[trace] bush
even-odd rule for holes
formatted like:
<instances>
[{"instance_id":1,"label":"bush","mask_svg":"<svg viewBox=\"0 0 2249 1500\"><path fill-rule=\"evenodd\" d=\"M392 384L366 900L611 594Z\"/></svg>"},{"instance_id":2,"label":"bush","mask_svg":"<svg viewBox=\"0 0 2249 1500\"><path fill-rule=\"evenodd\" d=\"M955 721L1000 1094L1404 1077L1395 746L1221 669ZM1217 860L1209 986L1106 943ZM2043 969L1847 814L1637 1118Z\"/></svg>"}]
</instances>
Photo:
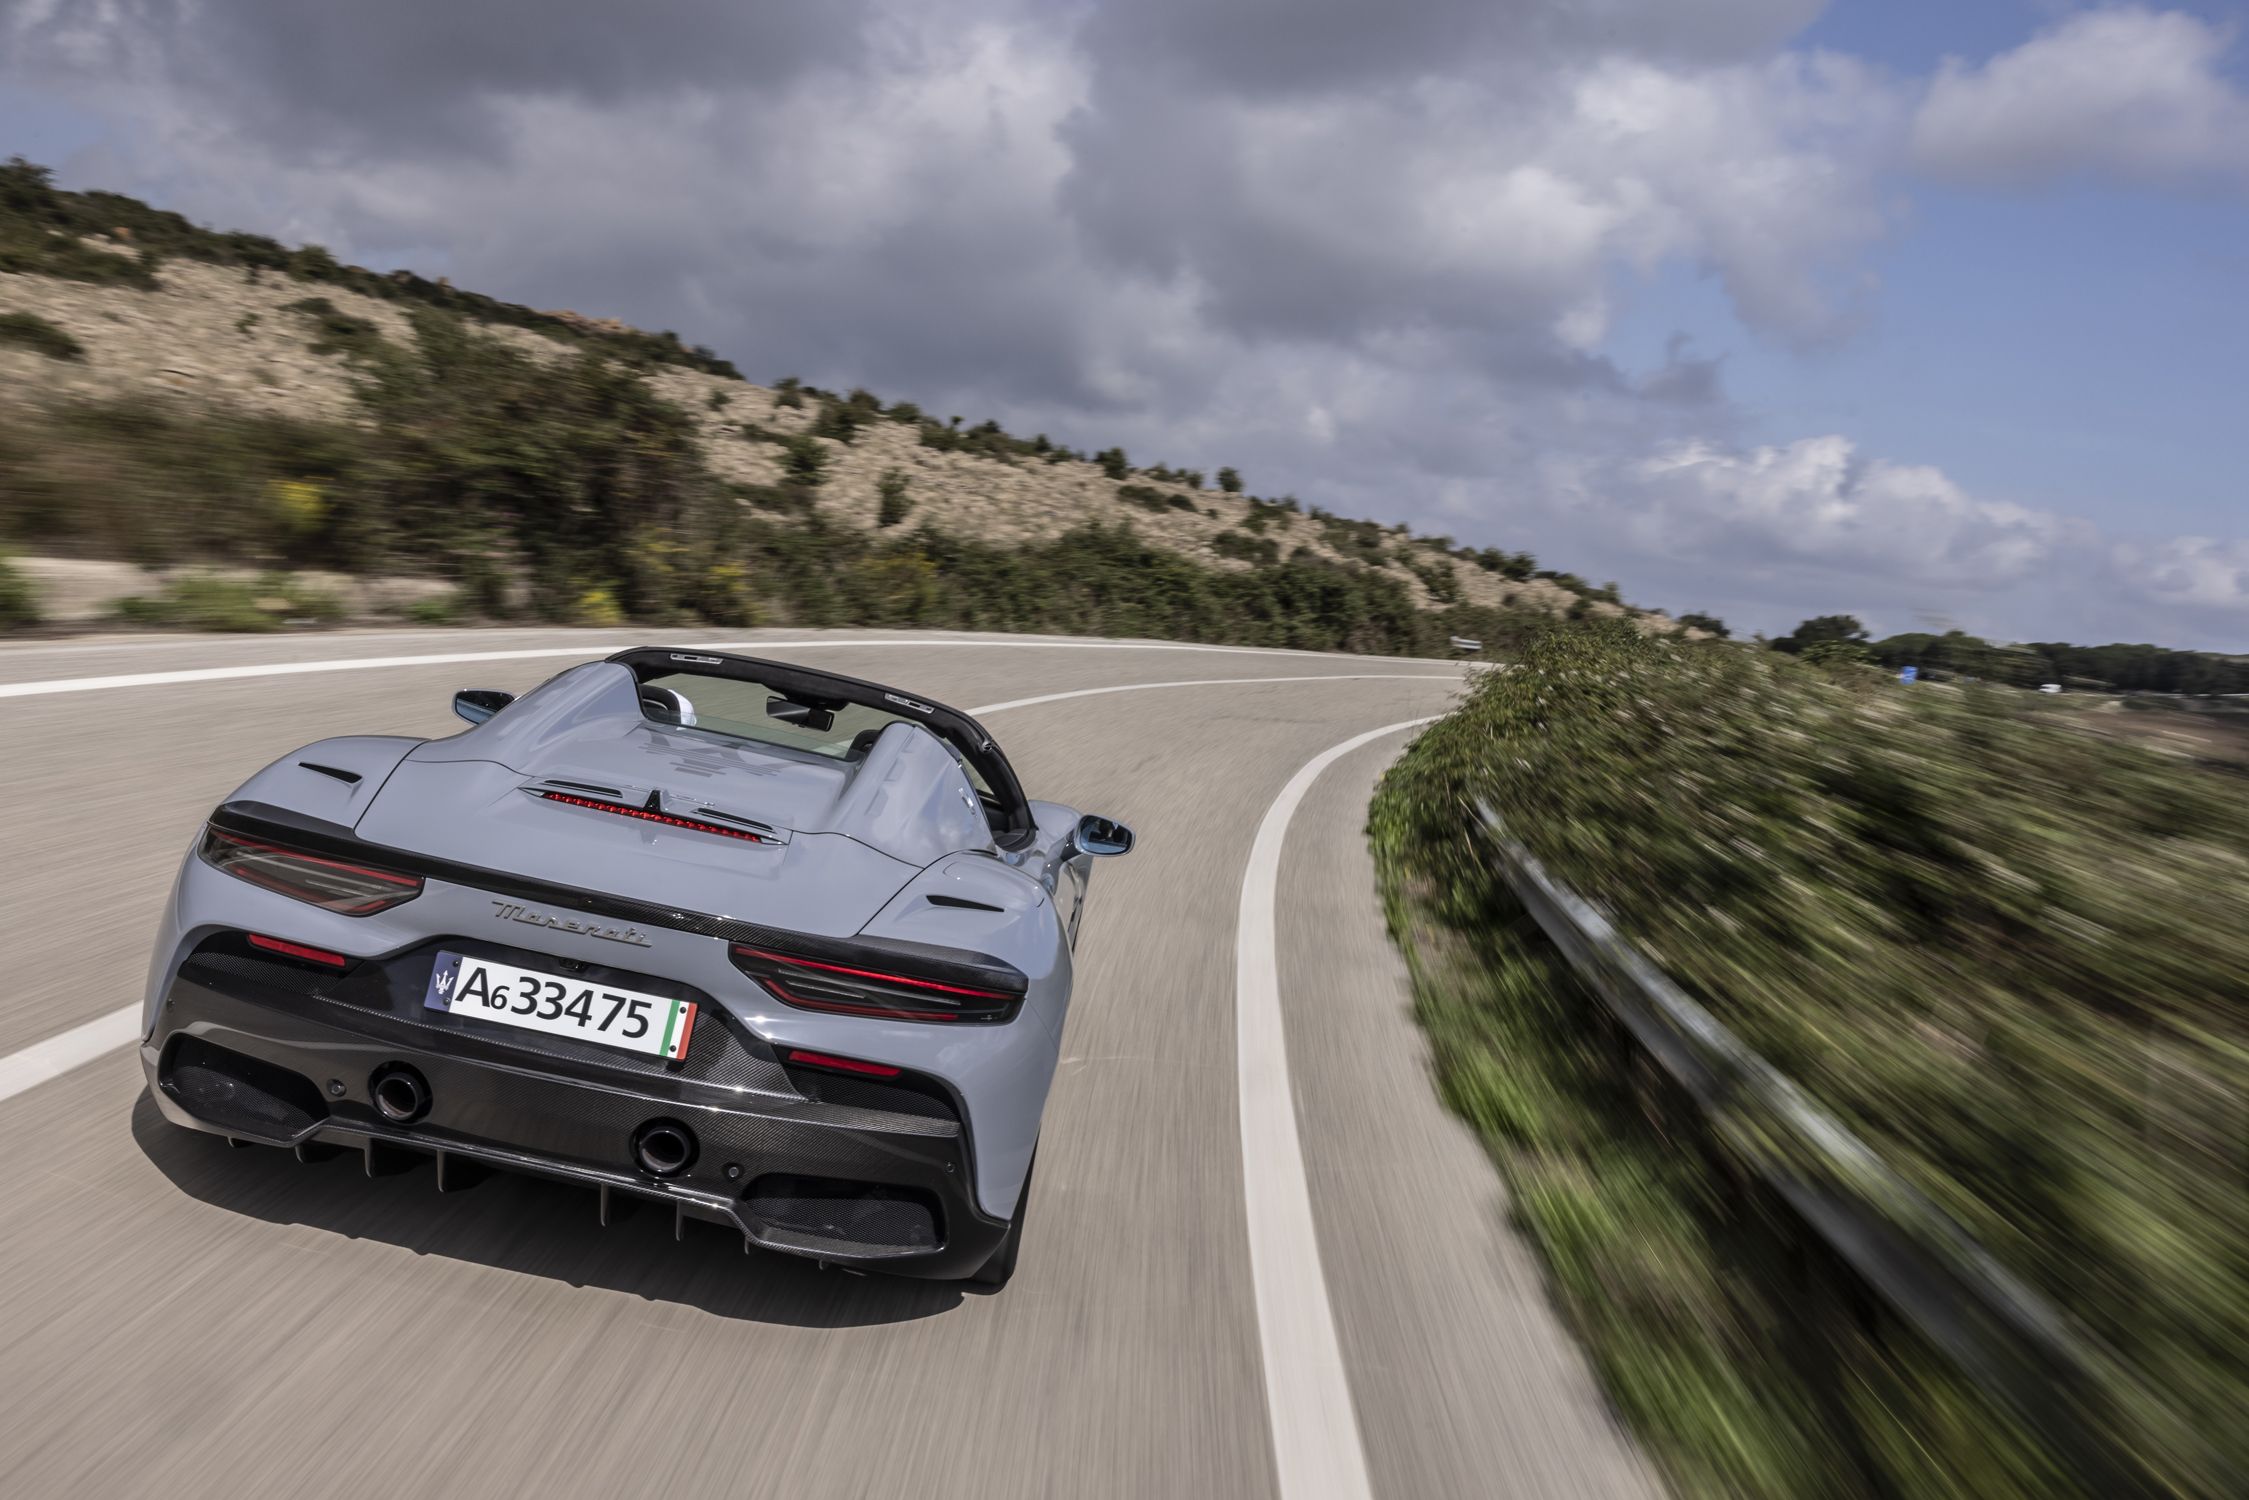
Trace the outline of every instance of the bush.
<instances>
[{"instance_id":1,"label":"bush","mask_svg":"<svg viewBox=\"0 0 2249 1500\"><path fill-rule=\"evenodd\" d=\"M818 438L806 435L789 438L784 445L783 468L789 482L807 489L816 489L824 482L830 462L829 452Z\"/></svg>"},{"instance_id":2,"label":"bush","mask_svg":"<svg viewBox=\"0 0 2249 1500\"><path fill-rule=\"evenodd\" d=\"M1243 483L1238 471L1231 467L1222 467L1217 473L1217 481L1221 490L1229 494L1240 494L1243 488Z\"/></svg>"},{"instance_id":3,"label":"bush","mask_svg":"<svg viewBox=\"0 0 2249 1500\"><path fill-rule=\"evenodd\" d=\"M354 365L371 368L386 365L395 358L395 352L373 321L340 312L327 297L310 297L286 305L285 310L298 313L313 324L314 335L308 347L315 353L339 355Z\"/></svg>"},{"instance_id":4,"label":"bush","mask_svg":"<svg viewBox=\"0 0 2249 1500\"><path fill-rule=\"evenodd\" d=\"M408 604L404 613L409 622L422 625L441 626L456 623L460 617L460 605L455 596L439 596L417 599Z\"/></svg>"},{"instance_id":5,"label":"bush","mask_svg":"<svg viewBox=\"0 0 2249 1500\"><path fill-rule=\"evenodd\" d=\"M1093 460L1110 480L1122 482L1132 473L1125 451L1120 446L1100 451Z\"/></svg>"},{"instance_id":6,"label":"bush","mask_svg":"<svg viewBox=\"0 0 2249 1500\"><path fill-rule=\"evenodd\" d=\"M570 614L571 623L592 627L611 627L624 623L625 615L615 592L607 587L596 586L584 590L577 596Z\"/></svg>"},{"instance_id":7,"label":"bush","mask_svg":"<svg viewBox=\"0 0 2249 1500\"><path fill-rule=\"evenodd\" d=\"M1512 832L1753 1048L1793 1079L2155 1394L2152 1404L2105 1389L2112 1439L2151 1465L2163 1493L2216 1494L2249 1460L2249 1430L2222 1415L2248 1402L2249 1301L2238 1296L2249 1206L2239 1183L2239 1102L2249 1091L2249 806L2235 779L2058 728L2033 697L2000 689L1910 694L1868 673L1829 673L1771 653L1671 643L1614 620L1542 629L1513 671L1478 676L1461 708L1422 737L1384 781L1371 820L1395 931L1437 930L1435 947L1414 949L1418 1000L1447 1099L1482 1130L1610 1387L1688 1495L2044 1497L2084 1491L1894 1319L1877 1323L1786 1240L1787 1220L1747 1203L1725 1153L1758 1151L1754 1122L1720 1141L1676 1115L1652 1121L1586 996L1494 878L1465 816L1479 798L1500 809Z\"/></svg>"},{"instance_id":8,"label":"bush","mask_svg":"<svg viewBox=\"0 0 2249 1500\"><path fill-rule=\"evenodd\" d=\"M115 601L110 609L120 622L146 627L237 633L265 633L291 623L334 623L346 615L340 598L283 575L269 575L253 580L193 573L174 580L154 595L132 596Z\"/></svg>"},{"instance_id":9,"label":"bush","mask_svg":"<svg viewBox=\"0 0 2249 1500\"><path fill-rule=\"evenodd\" d=\"M53 359L74 361L83 359L84 348L72 335L38 315L24 312L0 313L0 344L10 344L29 349Z\"/></svg>"},{"instance_id":10,"label":"bush","mask_svg":"<svg viewBox=\"0 0 2249 1500\"><path fill-rule=\"evenodd\" d=\"M1704 612L1688 612L1677 616L1677 623L1684 628L1700 630L1718 639L1730 639L1730 630L1722 620L1715 616Z\"/></svg>"},{"instance_id":11,"label":"bush","mask_svg":"<svg viewBox=\"0 0 2249 1500\"><path fill-rule=\"evenodd\" d=\"M0 554L0 630L18 630L38 623L40 616L36 589L32 583L4 554Z\"/></svg>"},{"instance_id":12,"label":"bush","mask_svg":"<svg viewBox=\"0 0 2249 1500\"><path fill-rule=\"evenodd\" d=\"M1279 554L1278 544L1271 538L1253 535L1237 530L1226 530L1212 537L1211 546L1219 555L1269 567L1278 562Z\"/></svg>"},{"instance_id":13,"label":"bush","mask_svg":"<svg viewBox=\"0 0 2249 1500\"><path fill-rule=\"evenodd\" d=\"M805 405L801 382L796 376L781 377L775 384L774 405L778 408L800 409Z\"/></svg>"},{"instance_id":14,"label":"bush","mask_svg":"<svg viewBox=\"0 0 2249 1500\"><path fill-rule=\"evenodd\" d=\"M709 622L732 627L749 627L758 623L759 617L747 567L737 562L723 561L714 563L702 573L693 602L694 612Z\"/></svg>"},{"instance_id":15,"label":"bush","mask_svg":"<svg viewBox=\"0 0 2249 1500\"><path fill-rule=\"evenodd\" d=\"M879 527L888 528L901 523L914 506L908 495L909 478L902 470L892 468L884 471L878 480L879 503L877 521Z\"/></svg>"}]
</instances>

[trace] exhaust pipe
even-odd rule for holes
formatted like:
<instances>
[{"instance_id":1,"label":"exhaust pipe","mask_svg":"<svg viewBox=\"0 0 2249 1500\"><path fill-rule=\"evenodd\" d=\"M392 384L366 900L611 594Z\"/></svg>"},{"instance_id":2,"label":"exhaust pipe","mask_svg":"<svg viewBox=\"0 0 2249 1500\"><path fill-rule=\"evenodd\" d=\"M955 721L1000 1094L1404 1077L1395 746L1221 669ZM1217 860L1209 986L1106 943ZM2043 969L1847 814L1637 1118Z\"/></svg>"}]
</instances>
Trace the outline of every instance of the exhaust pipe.
<instances>
[{"instance_id":1,"label":"exhaust pipe","mask_svg":"<svg viewBox=\"0 0 2249 1500\"><path fill-rule=\"evenodd\" d=\"M371 1076L369 1084L370 1093L378 1113L390 1123L403 1125L415 1122L428 1113L432 1100L430 1087L416 1070L402 1063L390 1063L379 1069Z\"/></svg>"},{"instance_id":2,"label":"exhaust pipe","mask_svg":"<svg viewBox=\"0 0 2249 1500\"><path fill-rule=\"evenodd\" d=\"M631 1145L633 1159L642 1172L654 1177L669 1178L685 1171L695 1160L698 1148L695 1136L684 1124L666 1118L645 1122L632 1134Z\"/></svg>"}]
</instances>

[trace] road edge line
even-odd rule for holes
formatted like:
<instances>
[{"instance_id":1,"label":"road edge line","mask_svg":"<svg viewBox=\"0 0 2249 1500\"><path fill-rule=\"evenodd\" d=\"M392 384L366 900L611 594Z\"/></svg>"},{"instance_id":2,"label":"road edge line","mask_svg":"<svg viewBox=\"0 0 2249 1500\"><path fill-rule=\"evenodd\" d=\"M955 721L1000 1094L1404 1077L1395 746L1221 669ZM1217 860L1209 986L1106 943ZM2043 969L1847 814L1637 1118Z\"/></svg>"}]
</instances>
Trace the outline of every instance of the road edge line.
<instances>
[{"instance_id":1,"label":"road edge line","mask_svg":"<svg viewBox=\"0 0 2249 1500\"><path fill-rule=\"evenodd\" d=\"M1321 1261L1295 1110L1279 991L1276 914L1282 851L1293 816L1319 775L1344 756L1380 738L1435 722L1427 715L1358 734L1317 755L1297 771L1268 809L1258 829L1244 873L1236 943L1237 1081L1245 1208L1270 1433L1280 1500L1366 1500L1371 1494L1366 1461Z\"/></svg>"}]
</instances>

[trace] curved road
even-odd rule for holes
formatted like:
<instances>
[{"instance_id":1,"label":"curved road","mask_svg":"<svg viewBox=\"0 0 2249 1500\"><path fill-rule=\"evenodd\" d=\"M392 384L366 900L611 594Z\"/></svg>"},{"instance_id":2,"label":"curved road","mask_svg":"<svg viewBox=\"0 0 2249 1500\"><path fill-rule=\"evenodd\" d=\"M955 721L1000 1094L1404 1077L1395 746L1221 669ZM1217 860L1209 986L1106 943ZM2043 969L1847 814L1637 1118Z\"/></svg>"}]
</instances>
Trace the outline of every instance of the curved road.
<instances>
[{"instance_id":1,"label":"curved road","mask_svg":"<svg viewBox=\"0 0 2249 1500\"><path fill-rule=\"evenodd\" d=\"M525 688L562 666L627 643L618 633L450 631L24 645L0 650L0 912L0 1489L14 1495L1037 1496L1653 1496L1655 1483L1608 1416L1507 1222L1500 1184L1431 1090L1401 967L1384 936L1361 826L1374 778L1460 684L1447 663L1125 643L917 634L746 632L726 644L907 685L986 716L1032 793L1122 817L1138 830L1138 850L1096 873L1020 1272L1003 1293L819 1271L694 1224L680 1245L654 1212L599 1229L591 1193L505 1176L441 1198L428 1167L367 1181L354 1157L310 1165L170 1128L145 1103L129 1040L151 934L175 864L203 814L254 768L307 740L341 732L451 733L454 687Z\"/></svg>"}]
</instances>

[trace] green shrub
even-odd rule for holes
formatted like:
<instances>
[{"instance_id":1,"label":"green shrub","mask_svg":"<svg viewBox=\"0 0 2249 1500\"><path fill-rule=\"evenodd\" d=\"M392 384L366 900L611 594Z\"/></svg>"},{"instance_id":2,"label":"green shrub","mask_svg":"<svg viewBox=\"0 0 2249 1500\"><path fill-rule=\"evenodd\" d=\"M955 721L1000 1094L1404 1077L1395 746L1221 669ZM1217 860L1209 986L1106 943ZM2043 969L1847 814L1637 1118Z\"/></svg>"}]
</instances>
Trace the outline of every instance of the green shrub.
<instances>
[{"instance_id":1,"label":"green shrub","mask_svg":"<svg viewBox=\"0 0 2249 1500\"><path fill-rule=\"evenodd\" d=\"M819 439L808 435L797 435L784 443L783 468L789 482L807 489L815 489L823 483L831 460L828 451Z\"/></svg>"},{"instance_id":2,"label":"green shrub","mask_svg":"<svg viewBox=\"0 0 2249 1500\"><path fill-rule=\"evenodd\" d=\"M593 627L611 627L624 623L625 615L614 590L602 585L583 589L576 597L569 615L570 623Z\"/></svg>"},{"instance_id":3,"label":"green shrub","mask_svg":"<svg viewBox=\"0 0 2249 1500\"><path fill-rule=\"evenodd\" d=\"M1243 483L1238 471L1231 467L1223 467L1218 470L1217 481L1220 489L1227 494L1240 494L1243 488Z\"/></svg>"},{"instance_id":4,"label":"green shrub","mask_svg":"<svg viewBox=\"0 0 2249 1500\"><path fill-rule=\"evenodd\" d=\"M69 333L36 314L24 312L0 313L0 344L13 344L58 360L81 360L84 355L83 346Z\"/></svg>"},{"instance_id":5,"label":"green shrub","mask_svg":"<svg viewBox=\"0 0 2249 1500\"><path fill-rule=\"evenodd\" d=\"M801 381L797 377L789 376L775 382L774 405L779 408L801 409L805 404Z\"/></svg>"},{"instance_id":6,"label":"green shrub","mask_svg":"<svg viewBox=\"0 0 2249 1500\"><path fill-rule=\"evenodd\" d=\"M458 597L448 595L418 599L409 603L403 613L411 623L433 626L449 625L458 622L461 613Z\"/></svg>"},{"instance_id":7,"label":"green shrub","mask_svg":"<svg viewBox=\"0 0 2249 1500\"><path fill-rule=\"evenodd\" d=\"M901 523L914 506L908 494L909 478L901 469L886 469L878 480L879 505L877 521L879 527L888 528Z\"/></svg>"},{"instance_id":8,"label":"green shrub","mask_svg":"<svg viewBox=\"0 0 2249 1500\"><path fill-rule=\"evenodd\" d=\"M759 617L748 570L743 564L732 561L717 561L706 568L699 578L693 601L694 614L712 623L732 627L749 627L758 623Z\"/></svg>"},{"instance_id":9,"label":"green shrub","mask_svg":"<svg viewBox=\"0 0 2249 1500\"><path fill-rule=\"evenodd\" d=\"M314 336L309 346L314 353L336 354L356 363L371 363L386 359L390 348L377 326L370 320L343 313L326 297L309 297L286 305L285 310L300 314L313 324Z\"/></svg>"},{"instance_id":10,"label":"green shrub","mask_svg":"<svg viewBox=\"0 0 2249 1500\"><path fill-rule=\"evenodd\" d=\"M814 437L828 438L847 445L854 443L860 430L882 417L880 401L865 390L856 390L846 401L823 396L818 414L810 431Z\"/></svg>"},{"instance_id":11,"label":"green shrub","mask_svg":"<svg viewBox=\"0 0 2249 1500\"><path fill-rule=\"evenodd\" d=\"M1279 559L1278 543L1268 537L1251 535L1239 530L1226 530L1212 537L1211 547L1219 555L1263 566L1273 566Z\"/></svg>"},{"instance_id":12,"label":"green shrub","mask_svg":"<svg viewBox=\"0 0 2249 1500\"><path fill-rule=\"evenodd\" d=\"M253 580L192 573L172 581L155 594L129 597L113 602L112 612L121 622L144 627L239 633L267 633L290 623L334 623L346 615L340 598L283 575L269 575Z\"/></svg>"},{"instance_id":13,"label":"green shrub","mask_svg":"<svg viewBox=\"0 0 2249 1500\"><path fill-rule=\"evenodd\" d=\"M17 630L36 624L40 619L37 592L31 581L10 560L4 553L0 553L0 630Z\"/></svg>"},{"instance_id":14,"label":"green shrub","mask_svg":"<svg viewBox=\"0 0 2249 1500\"><path fill-rule=\"evenodd\" d=\"M1124 481L1132 472L1125 451L1120 447L1112 447L1095 455L1094 461L1108 478L1114 481Z\"/></svg>"}]
</instances>

